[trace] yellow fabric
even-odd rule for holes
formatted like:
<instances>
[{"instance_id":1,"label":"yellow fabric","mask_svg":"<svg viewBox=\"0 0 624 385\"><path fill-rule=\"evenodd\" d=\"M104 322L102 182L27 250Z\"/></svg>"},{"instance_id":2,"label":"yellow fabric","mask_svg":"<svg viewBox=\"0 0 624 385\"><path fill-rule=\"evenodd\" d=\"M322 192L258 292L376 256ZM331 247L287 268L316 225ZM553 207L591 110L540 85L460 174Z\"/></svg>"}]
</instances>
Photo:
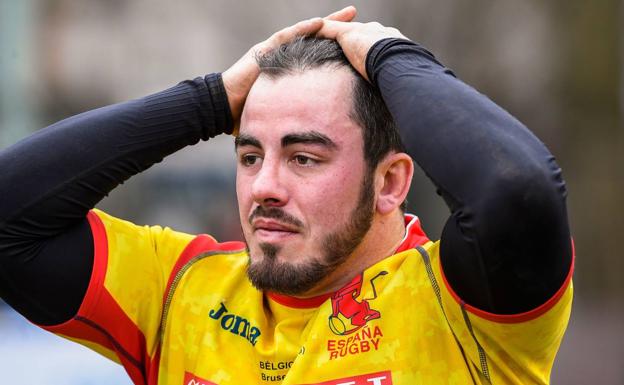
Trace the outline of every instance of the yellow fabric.
<instances>
[{"instance_id":1,"label":"yellow fabric","mask_svg":"<svg viewBox=\"0 0 624 385\"><path fill-rule=\"evenodd\" d=\"M129 222L112 217L100 211L94 210L105 226L108 245L108 262L105 279L104 286L129 318L139 327L145 336L148 354L152 355L157 346L160 323L160 319L157 315L161 313L163 293L170 273L178 257L185 247L194 237L190 235L177 232L157 226L137 226Z\"/></svg>"},{"instance_id":2,"label":"yellow fabric","mask_svg":"<svg viewBox=\"0 0 624 385\"><path fill-rule=\"evenodd\" d=\"M98 212L106 227L109 251L105 285L124 311L144 333L150 356L161 345L158 385L340 384L367 385L406 384L548 384L552 364L568 321L572 299L572 284L556 305L538 318L519 323L496 323L465 312L449 293L442 279L439 260L439 243L429 242L422 246L427 256L413 248L389 257L366 270L361 278L361 290L350 302L369 313L362 327L355 325L358 315L346 316L347 310L336 313L330 298L317 308L299 309L281 305L252 287L245 274L247 259L246 250L208 251L193 260L174 285L171 299L163 310L162 299L168 278L177 258L193 237L156 227L139 227ZM484 365L476 342L481 346L485 359ZM165 311L165 323L161 326L161 315ZM427 272L427 258L432 275Z\"/></svg>"}]
</instances>

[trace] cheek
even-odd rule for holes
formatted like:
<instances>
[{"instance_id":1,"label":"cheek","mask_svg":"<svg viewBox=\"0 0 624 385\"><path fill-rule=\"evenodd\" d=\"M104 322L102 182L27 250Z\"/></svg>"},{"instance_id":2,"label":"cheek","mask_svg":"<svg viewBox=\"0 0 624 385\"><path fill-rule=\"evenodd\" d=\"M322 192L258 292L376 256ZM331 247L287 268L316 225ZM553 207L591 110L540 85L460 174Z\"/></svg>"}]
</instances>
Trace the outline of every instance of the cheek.
<instances>
[{"instance_id":1,"label":"cheek","mask_svg":"<svg viewBox=\"0 0 624 385\"><path fill-rule=\"evenodd\" d=\"M250 193L251 195L250 186L252 185L237 173L236 182L236 193L239 212L239 216L242 223L245 223L247 217L251 202Z\"/></svg>"},{"instance_id":2,"label":"cheek","mask_svg":"<svg viewBox=\"0 0 624 385\"><path fill-rule=\"evenodd\" d=\"M306 187L310 191L314 191L314 195L310 201L309 207L317 216L316 221L328 228L334 228L341 225L349 218L359 199L362 179L358 177L359 173L351 170L347 170L335 175L330 175L324 180Z\"/></svg>"}]
</instances>

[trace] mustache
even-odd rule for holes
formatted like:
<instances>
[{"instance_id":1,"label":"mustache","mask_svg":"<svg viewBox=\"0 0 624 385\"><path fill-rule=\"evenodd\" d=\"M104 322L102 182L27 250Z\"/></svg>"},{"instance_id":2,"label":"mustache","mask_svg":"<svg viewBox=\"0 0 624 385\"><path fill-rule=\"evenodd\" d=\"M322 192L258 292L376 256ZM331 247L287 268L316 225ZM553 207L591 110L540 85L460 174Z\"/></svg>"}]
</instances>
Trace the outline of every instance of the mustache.
<instances>
[{"instance_id":1,"label":"mustache","mask_svg":"<svg viewBox=\"0 0 624 385\"><path fill-rule=\"evenodd\" d=\"M257 218L261 218L274 219L281 221L280 222L298 227L302 227L304 226L303 222L291 215L286 212L280 208L276 207L269 207L257 206L249 217L249 224L252 225L253 220Z\"/></svg>"}]
</instances>

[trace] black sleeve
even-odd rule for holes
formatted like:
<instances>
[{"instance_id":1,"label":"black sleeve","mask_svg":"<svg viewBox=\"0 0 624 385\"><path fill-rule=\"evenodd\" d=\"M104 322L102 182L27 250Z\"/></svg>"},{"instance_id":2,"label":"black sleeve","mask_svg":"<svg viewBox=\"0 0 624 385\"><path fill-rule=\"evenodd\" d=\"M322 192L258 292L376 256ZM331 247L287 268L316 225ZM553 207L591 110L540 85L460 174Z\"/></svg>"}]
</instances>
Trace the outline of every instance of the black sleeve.
<instances>
[{"instance_id":1,"label":"black sleeve","mask_svg":"<svg viewBox=\"0 0 624 385\"><path fill-rule=\"evenodd\" d=\"M375 44L368 53L367 62L368 78L378 86L386 103L398 126L408 152L433 182L452 212L441 235L441 259L443 270L451 286L465 302L482 310L500 314L515 314L533 309L547 301L562 285L571 267L572 251L565 201L566 191L560 170L550 152L526 127L486 97L460 81L425 49L415 43L400 39L385 39Z\"/></svg>"},{"instance_id":2,"label":"black sleeve","mask_svg":"<svg viewBox=\"0 0 624 385\"><path fill-rule=\"evenodd\" d=\"M93 260L93 239L86 218L86 213L114 188L130 177L161 161L164 157L186 146L232 130L232 121L226 94L219 74L212 74L205 77L183 82L168 90L143 98L90 111L67 119L39 131L31 136L0 152L0 297L31 321L45 325L57 324L70 319L78 310L89 282Z\"/></svg>"}]
</instances>

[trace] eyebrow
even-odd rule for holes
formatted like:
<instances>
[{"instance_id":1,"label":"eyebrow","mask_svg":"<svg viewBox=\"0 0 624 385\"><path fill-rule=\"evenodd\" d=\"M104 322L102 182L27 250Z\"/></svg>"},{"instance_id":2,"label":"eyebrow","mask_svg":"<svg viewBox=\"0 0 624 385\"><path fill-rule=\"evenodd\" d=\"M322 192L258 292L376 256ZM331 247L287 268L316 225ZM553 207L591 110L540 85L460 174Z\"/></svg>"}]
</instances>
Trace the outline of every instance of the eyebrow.
<instances>
[{"instance_id":1,"label":"eyebrow","mask_svg":"<svg viewBox=\"0 0 624 385\"><path fill-rule=\"evenodd\" d=\"M250 135L246 134L241 134L235 138L235 149L239 148L241 146L251 146L256 147L260 149L262 149L262 145L258 139Z\"/></svg>"},{"instance_id":2,"label":"eyebrow","mask_svg":"<svg viewBox=\"0 0 624 385\"><path fill-rule=\"evenodd\" d=\"M304 144L317 144L332 149L337 149L337 144L325 135L316 131L307 131L309 132L300 133L286 134L281 140L281 146L286 147L290 145L303 143ZM262 149L262 146L260 142L256 137L246 134L241 134L235 138L235 149L236 149L242 146L253 146Z\"/></svg>"},{"instance_id":3,"label":"eyebrow","mask_svg":"<svg viewBox=\"0 0 624 385\"><path fill-rule=\"evenodd\" d=\"M281 140L282 147L286 147L290 145L302 143L305 144L315 144L323 146L332 149L338 148L337 144L325 135L316 131L309 131L303 133L289 134L285 135Z\"/></svg>"}]
</instances>

